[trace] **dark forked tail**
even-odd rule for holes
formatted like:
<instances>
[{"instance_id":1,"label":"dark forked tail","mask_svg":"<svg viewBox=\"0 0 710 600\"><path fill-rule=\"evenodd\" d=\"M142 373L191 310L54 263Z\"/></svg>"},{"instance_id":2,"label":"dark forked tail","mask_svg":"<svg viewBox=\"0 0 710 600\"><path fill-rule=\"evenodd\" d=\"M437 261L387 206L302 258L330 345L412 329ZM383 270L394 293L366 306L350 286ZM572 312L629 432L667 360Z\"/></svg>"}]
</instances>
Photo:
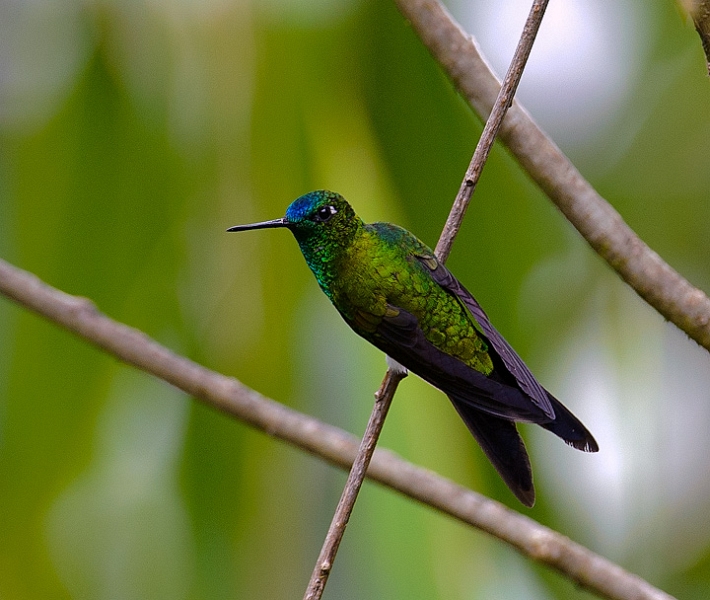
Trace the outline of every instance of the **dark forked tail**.
<instances>
[{"instance_id":1,"label":"dark forked tail","mask_svg":"<svg viewBox=\"0 0 710 600\"><path fill-rule=\"evenodd\" d=\"M453 396L449 396L455 408L493 465L510 489L523 504L530 507L534 504L535 494L529 458L523 441L513 421L488 414L477 409ZM599 451L597 443L591 434L577 418L563 405L548 393L555 412L555 420L540 425L561 438L568 444L582 451L591 452Z\"/></svg>"}]
</instances>

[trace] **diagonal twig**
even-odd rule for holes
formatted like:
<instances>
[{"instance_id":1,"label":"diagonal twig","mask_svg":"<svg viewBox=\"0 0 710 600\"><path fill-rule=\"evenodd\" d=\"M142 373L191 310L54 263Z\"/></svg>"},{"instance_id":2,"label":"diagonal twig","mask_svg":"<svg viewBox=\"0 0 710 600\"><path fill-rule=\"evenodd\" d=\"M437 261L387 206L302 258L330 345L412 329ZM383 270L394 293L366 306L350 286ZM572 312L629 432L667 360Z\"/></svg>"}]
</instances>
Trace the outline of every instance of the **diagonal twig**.
<instances>
[{"instance_id":1,"label":"diagonal twig","mask_svg":"<svg viewBox=\"0 0 710 600\"><path fill-rule=\"evenodd\" d=\"M459 230L467 208L504 117L512 102L549 0L534 0L509 68L471 160L436 248L436 256L443 264L448 257L455 237ZM329 576L340 544L382 429L388 411L402 375L389 369L386 374L380 389L356 458L345 485L304 595L304 600L320 600Z\"/></svg>"},{"instance_id":2,"label":"diagonal twig","mask_svg":"<svg viewBox=\"0 0 710 600\"><path fill-rule=\"evenodd\" d=\"M509 68L482 133L441 235L437 243L436 252L438 258L442 263L447 260L454 240L459 230L474 191L505 116L512 103L549 0L534 0Z\"/></svg>"},{"instance_id":3,"label":"diagonal twig","mask_svg":"<svg viewBox=\"0 0 710 600\"><path fill-rule=\"evenodd\" d=\"M316 600L321 598L352 511L368 469L387 415L399 382L406 374L389 368L376 395L375 404L340 498L304 595L304 600Z\"/></svg>"}]
</instances>

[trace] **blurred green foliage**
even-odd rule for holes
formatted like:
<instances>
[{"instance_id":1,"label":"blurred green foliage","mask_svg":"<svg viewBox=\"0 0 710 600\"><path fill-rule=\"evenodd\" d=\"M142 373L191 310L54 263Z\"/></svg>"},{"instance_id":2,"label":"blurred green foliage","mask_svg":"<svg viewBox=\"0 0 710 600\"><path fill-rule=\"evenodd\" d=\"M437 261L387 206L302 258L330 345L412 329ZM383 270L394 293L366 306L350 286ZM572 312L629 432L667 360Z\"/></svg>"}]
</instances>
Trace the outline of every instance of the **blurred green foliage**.
<instances>
[{"instance_id":1,"label":"blurred green foliage","mask_svg":"<svg viewBox=\"0 0 710 600\"><path fill-rule=\"evenodd\" d=\"M373 1L231 3L226 1L133 3L115 2L0 3L0 255L66 292L91 297L101 310L209 367L234 376L270 397L354 432L362 432L384 367L382 356L350 332L318 290L292 238L285 232L226 235L228 225L281 216L291 199L316 187L344 193L365 220L395 220L434 245L481 128L392 4ZM0 598L151 599L293 598L301 595L345 478L343 473L189 400L183 394L118 362L4 299L0 301ZM530 514L684 598L707 598L710 593L710 532L705 515L710 506L708 358L634 297L594 255L501 148L495 148L449 263L545 383L583 418L603 447L598 457L580 456L543 433L528 431L540 502ZM647 242L699 286L709 290L710 90L696 33L673 6L660 0L644 4L646 46L622 103L593 137L564 149ZM589 596L555 574L527 562L501 544L381 488L366 483L326 593L329 598L581 598ZM519 509L441 394L410 376L402 385L383 435L384 446Z\"/></svg>"}]
</instances>

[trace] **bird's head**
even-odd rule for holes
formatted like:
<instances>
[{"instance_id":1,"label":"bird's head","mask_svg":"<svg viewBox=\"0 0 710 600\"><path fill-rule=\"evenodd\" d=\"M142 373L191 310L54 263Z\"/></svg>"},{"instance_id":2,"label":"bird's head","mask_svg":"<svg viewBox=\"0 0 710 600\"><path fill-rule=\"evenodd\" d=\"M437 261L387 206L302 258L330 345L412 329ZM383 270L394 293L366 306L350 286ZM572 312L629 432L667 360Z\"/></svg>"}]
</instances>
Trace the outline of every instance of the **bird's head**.
<instances>
[{"instance_id":1,"label":"bird's head","mask_svg":"<svg viewBox=\"0 0 710 600\"><path fill-rule=\"evenodd\" d=\"M308 249L321 251L325 248L346 246L363 224L350 205L340 194L325 190L317 190L301 196L290 204L283 218L251 224L231 227L227 231L241 231L255 229L286 227L291 230L305 254Z\"/></svg>"}]
</instances>

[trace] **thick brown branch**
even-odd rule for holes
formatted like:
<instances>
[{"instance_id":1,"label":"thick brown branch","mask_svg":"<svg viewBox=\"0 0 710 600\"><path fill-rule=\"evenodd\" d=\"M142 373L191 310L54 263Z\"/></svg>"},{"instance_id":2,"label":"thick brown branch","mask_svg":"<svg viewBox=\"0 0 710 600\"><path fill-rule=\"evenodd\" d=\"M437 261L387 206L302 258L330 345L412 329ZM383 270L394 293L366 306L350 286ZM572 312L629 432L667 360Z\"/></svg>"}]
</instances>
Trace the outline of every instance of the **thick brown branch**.
<instances>
[{"instance_id":1,"label":"thick brown branch","mask_svg":"<svg viewBox=\"0 0 710 600\"><path fill-rule=\"evenodd\" d=\"M616 210L597 193L553 142L537 125L519 103L514 102L502 125L499 137L523 167L597 253L604 258L635 291L664 317L675 324L699 344L710 350L710 300L706 294L694 287L647 246L623 220ZM402 13L410 22L432 54L476 112L485 119L490 112L501 85L480 55L473 39L464 32L437 0L395 0Z\"/></svg>"},{"instance_id":2,"label":"thick brown branch","mask_svg":"<svg viewBox=\"0 0 710 600\"><path fill-rule=\"evenodd\" d=\"M358 440L353 436L266 398L235 380L209 370L186 358L177 355L137 330L115 321L100 313L89 300L69 295L47 285L33 275L0 260L0 293L56 323L116 357L179 388L210 406L233 416L265 432L344 468L350 467L357 451ZM671 597L605 559L534 521L422 468L411 464L389 451L377 450L368 471L368 477L453 517L491 534L508 543L522 553L561 572L581 585L604 597L622 600L667 600Z\"/></svg>"}]
</instances>

